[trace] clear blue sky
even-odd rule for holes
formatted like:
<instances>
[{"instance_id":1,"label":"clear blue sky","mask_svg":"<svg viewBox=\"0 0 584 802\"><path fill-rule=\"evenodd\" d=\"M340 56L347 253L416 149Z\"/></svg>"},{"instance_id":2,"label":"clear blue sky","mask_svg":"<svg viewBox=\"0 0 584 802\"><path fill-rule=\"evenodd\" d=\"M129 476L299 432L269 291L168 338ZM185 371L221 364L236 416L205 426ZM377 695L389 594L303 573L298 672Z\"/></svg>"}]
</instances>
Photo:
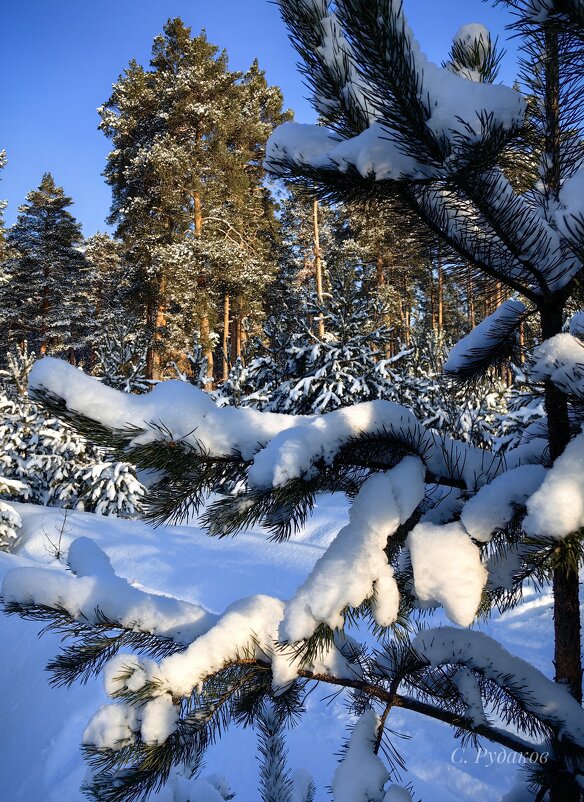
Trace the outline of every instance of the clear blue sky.
<instances>
[{"instance_id":1,"label":"clear blue sky","mask_svg":"<svg viewBox=\"0 0 584 802\"><path fill-rule=\"evenodd\" d=\"M290 45L276 6L266 0L52 0L7 0L3 5L0 45L0 149L6 149L9 163L0 176L0 197L9 200L5 221L11 225L27 192L39 184L43 172L50 171L75 202L72 211L82 223L85 236L104 229L110 202L110 191L101 176L110 142L97 129L99 119L96 110L109 96L112 85L132 57L147 65L153 37L160 32L167 17L180 16L197 34L205 26L209 40L228 51L232 69L245 69L256 56L270 81L283 89L287 106L293 109L299 122L312 122L315 116L305 97L307 93L295 67L297 57ZM453 34L465 22L482 22L503 41L507 36L504 27L509 18L503 10L477 0L405 0L406 15L428 57L439 63L446 54ZM501 77L508 83L515 75L514 44L510 41Z\"/></svg>"}]
</instances>

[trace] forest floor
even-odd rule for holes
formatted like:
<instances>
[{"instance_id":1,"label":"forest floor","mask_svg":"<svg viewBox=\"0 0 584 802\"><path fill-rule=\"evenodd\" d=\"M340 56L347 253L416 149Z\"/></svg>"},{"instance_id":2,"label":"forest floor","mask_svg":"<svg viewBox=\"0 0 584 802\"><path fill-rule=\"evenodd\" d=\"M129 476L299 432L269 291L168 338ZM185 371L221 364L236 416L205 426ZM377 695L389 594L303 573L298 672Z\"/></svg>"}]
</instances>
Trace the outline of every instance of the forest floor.
<instances>
[{"instance_id":1,"label":"forest floor","mask_svg":"<svg viewBox=\"0 0 584 802\"><path fill-rule=\"evenodd\" d=\"M144 589L178 597L220 612L235 599L259 593L289 598L347 519L347 504L341 496L323 496L304 530L287 543L273 543L259 530L228 539L210 539L195 525L153 528L144 522L120 520L29 505L15 505L24 520L24 536L16 554L0 554L0 579L12 566L55 563L56 548L65 553L71 540L83 534L93 539L107 552L117 573ZM70 689L50 687L44 667L59 649L59 638L53 634L36 637L43 626L0 613L0 802L81 802L84 798L79 788L86 771L79 748L85 726L97 708L108 701L100 679ZM499 802L513 784L517 766L513 765L514 755L484 742L482 751L456 741L447 726L398 709L390 714L389 727L406 737L394 737L394 743L408 764L401 781L414 783L415 797L430 802ZM340 747L351 720L341 696L331 696L330 688L317 688L306 700L307 714L288 735L290 769L304 768L313 774L318 790L316 802L330 800L329 790ZM521 607L479 626L511 651L529 661L552 677L551 646L552 616L550 596L527 593ZM235 802L258 802L255 733L233 728L208 752L204 773L222 773L236 792ZM440 612L422 620L425 624L436 625L445 622ZM156 800L169 799L163 792Z\"/></svg>"}]
</instances>

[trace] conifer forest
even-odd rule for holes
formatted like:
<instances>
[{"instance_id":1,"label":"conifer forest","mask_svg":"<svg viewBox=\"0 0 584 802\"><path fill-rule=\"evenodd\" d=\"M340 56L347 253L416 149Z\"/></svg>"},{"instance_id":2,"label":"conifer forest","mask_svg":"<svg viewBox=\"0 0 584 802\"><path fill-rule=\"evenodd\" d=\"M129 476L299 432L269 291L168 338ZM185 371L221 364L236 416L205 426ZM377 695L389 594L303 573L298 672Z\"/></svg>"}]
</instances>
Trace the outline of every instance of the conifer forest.
<instances>
[{"instance_id":1,"label":"conifer forest","mask_svg":"<svg viewBox=\"0 0 584 802\"><path fill-rule=\"evenodd\" d=\"M37 183L15 198L13 177L26 169L3 139L10 117L0 131L0 222L0 802L584 802L584 736L581 575L584 568L584 0L531 0L425 3L434 29L431 58L417 32L416 0L260 0L249 4L287 47L270 51L301 86L312 117L287 106L288 86L273 83L270 59L241 59L205 29L207 15L222 13L225 36L235 25L232 0L196 4L188 20L168 3L156 3L157 34L149 38L128 33L121 62L102 44L116 81L99 80L100 106L87 114L107 152L93 178L108 194L109 212L98 229L76 214L75 193L49 159ZM484 10L498 31L468 19Z\"/></svg>"}]
</instances>

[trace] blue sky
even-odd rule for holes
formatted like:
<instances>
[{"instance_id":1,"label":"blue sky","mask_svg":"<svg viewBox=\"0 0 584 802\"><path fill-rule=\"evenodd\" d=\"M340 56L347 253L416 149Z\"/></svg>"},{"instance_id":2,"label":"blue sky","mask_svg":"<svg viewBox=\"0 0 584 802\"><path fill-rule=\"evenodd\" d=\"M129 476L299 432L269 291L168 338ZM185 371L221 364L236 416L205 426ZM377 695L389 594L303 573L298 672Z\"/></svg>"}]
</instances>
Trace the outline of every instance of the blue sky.
<instances>
[{"instance_id":1,"label":"blue sky","mask_svg":"<svg viewBox=\"0 0 584 802\"><path fill-rule=\"evenodd\" d=\"M231 68L244 69L257 57L270 82L282 87L287 106L295 110L297 121L312 122L315 116L305 98L306 92L295 66L297 57L287 40L287 35L276 6L266 0L102 0L6 0L0 37L0 149L6 149L9 163L0 176L0 197L8 200L6 223L12 224L27 192L38 185L44 171L51 171L57 181L75 201L72 211L82 223L85 236L104 229L111 195L101 176L110 142L97 129L99 119L96 110L110 95L111 86L131 58L147 64L152 41L168 17L180 16L197 34L205 26L209 40L228 50ZM446 55L453 33L465 22L482 22L503 41L507 37L504 28L508 18L504 11L477 0L405 0L406 16L428 56L438 62ZM510 41L501 76L508 83L515 75L514 45Z\"/></svg>"}]
</instances>

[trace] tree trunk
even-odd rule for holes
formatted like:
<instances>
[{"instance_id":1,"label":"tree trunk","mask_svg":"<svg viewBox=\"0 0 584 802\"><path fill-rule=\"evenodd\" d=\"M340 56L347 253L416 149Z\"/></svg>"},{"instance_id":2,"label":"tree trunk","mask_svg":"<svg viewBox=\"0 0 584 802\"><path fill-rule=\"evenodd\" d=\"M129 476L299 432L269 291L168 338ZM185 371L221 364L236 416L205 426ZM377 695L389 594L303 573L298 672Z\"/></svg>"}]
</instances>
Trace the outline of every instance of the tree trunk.
<instances>
[{"instance_id":1,"label":"tree trunk","mask_svg":"<svg viewBox=\"0 0 584 802\"><path fill-rule=\"evenodd\" d=\"M153 365L154 371L153 379L160 379L162 375L162 361L163 331L167 326L166 309L167 275L164 269L160 273L157 291L154 342L154 351L153 353L154 361Z\"/></svg>"},{"instance_id":2,"label":"tree trunk","mask_svg":"<svg viewBox=\"0 0 584 802\"><path fill-rule=\"evenodd\" d=\"M208 312L206 309L200 316L200 331L203 354L207 361L207 376L212 380L207 386L212 389L214 382L214 358L212 344L210 334L210 325ZM194 229L196 237L201 237L203 224L202 211L202 205L199 190L193 191L194 219ZM202 291L206 291L206 283L202 275L198 277L198 286Z\"/></svg>"},{"instance_id":3,"label":"tree trunk","mask_svg":"<svg viewBox=\"0 0 584 802\"><path fill-rule=\"evenodd\" d=\"M438 336L442 338L443 332L443 274L442 259L440 250L438 250L437 260L438 282L438 313L437 318L438 332Z\"/></svg>"},{"instance_id":4,"label":"tree trunk","mask_svg":"<svg viewBox=\"0 0 584 802\"><path fill-rule=\"evenodd\" d=\"M149 298L147 304L147 325L151 333L151 337L148 346L146 358L146 378L150 380L159 380L161 376L161 329L166 326L166 316L165 312L164 299L166 292L166 276L163 270L159 277L156 293Z\"/></svg>"},{"instance_id":5,"label":"tree trunk","mask_svg":"<svg viewBox=\"0 0 584 802\"><path fill-rule=\"evenodd\" d=\"M323 305L322 263L321 258L319 234L318 213L318 202L315 198L313 202L313 218L314 240L314 260L316 284L317 296L319 305ZM321 340L324 337L325 331L323 316L321 312L318 319L318 335Z\"/></svg>"},{"instance_id":6,"label":"tree trunk","mask_svg":"<svg viewBox=\"0 0 584 802\"><path fill-rule=\"evenodd\" d=\"M50 307L48 284L50 277L50 268L46 267L44 269L44 282L40 313L41 320L40 331L40 355L44 356L47 351L48 330L47 323Z\"/></svg>"},{"instance_id":7,"label":"tree trunk","mask_svg":"<svg viewBox=\"0 0 584 802\"><path fill-rule=\"evenodd\" d=\"M475 316L473 292L473 287L471 266L469 262L467 266L466 286L467 300L467 312L469 327L472 330L475 326Z\"/></svg>"},{"instance_id":8,"label":"tree trunk","mask_svg":"<svg viewBox=\"0 0 584 802\"><path fill-rule=\"evenodd\" d=\"M579 601L579 581L578 570L570 570L569 566L560 565L554 571L553 582L554 604L554 628L555 642L554 649L555 681L567 685L573 696L582 703L581 627ZM549 195L558 200L561 183L560 85L558 31L557 27L548 24L545 31L545 107L546 129L545 133L546 171L544 175L544 184ZM567 397L548 380L545 384L545 404L548 421L548 430L550 457L553 461L562 454L570 439ZM541 309L542 340L547 339L562 331L564 305L558 303ZM581 798L580 790L573 777L567 775L551 793L551 802L579 802Z\"/></svg>"},{"instance_id":9,"label":"tree trunk","mask_svg":"<svg viewBox=\"0 0 584 802\"><path fill-rule=\"evenodd\" d=\"M230 297L228 293L226 293L224 299L224 309L223 332L222 352L223 364L223 381L227 380L229 376L229 356L228 352L229 338L230 312Z\"/></svg>"},{"instance_id":10,"label":"tree trunk","mask_svg":"<svg viewBox=\"0 0 584 802\"><path fill-rule=\"evenodd\" d=\"M212 380L207 385L208 390L213 388L214 366L214 359L213 350L211 344L211 334L208 314L203 314L200 318L200 334L204 357L207 359L207 376Z\"/></svg>"},{"instance_id":11,"label":"tree trunk","mask_svg":"<svg viewBox=\"0 0 584 802\"><path fill-rule=\"evenodd\" d=\"M241 316L242 315L238 314L235 321L235 345L236 359L241 357L242 353L242 323Z\"/></svg>"},{"instance_id":12,"label":"tree trunk","mask_svg":"<svg viewBox=\"0 0 584 802\"><path fill-rule=\"evenodd\" d=\"M150 333L146 357L145 375L148 380L153 380L154 376L154 337L155 321L156 317L155 312L155 306L154 299L149 297L147 302L146 315L146 321L147 327Z\"/></svg>"},{"instance_id":13,"label":"tree trunk","mask_svg":"<svg viewBox=\"0 0 584 802\"><path fill-rule=\"evenodd\" d=\"M519 358L520 364L523 364L525 360L524 353L525 355L525 327L523 319L519 326Z\"/></svg>"},{"instance_id":14,"label":"tree trunk","mask_svg":"<svg viewBox=\"0 0 584 802\"><path fill-rule=\"evenodd\" d=\"M577 570L572 570L567 566L560 565L553 573L554 619L554 653L555 681L566 685L580 704L582 700L581 625L579 599L579 578ZM570 430L568 413L567 398L551 381L545 381L545 405L548 421L548 430L550 457L553 462L562 454L570 439ZM562 331L563 308L559 304L541 310L542 340L547 339ZM571 777L567 776L552 790L551 802L579 802L581 798L579 788Z\"/></svg>"},{"instance_id":15,"label":"tree trunk","mask_svg":"<svg viewBox=\"0 0 584 802\"><path fill-rule=\"evenodd\" d=\"M199 191L195 191L193 196L194 208L194 227L196 236L201 236L202 232L202 207L200 195Z\"/></svg>"}]
</instances>

